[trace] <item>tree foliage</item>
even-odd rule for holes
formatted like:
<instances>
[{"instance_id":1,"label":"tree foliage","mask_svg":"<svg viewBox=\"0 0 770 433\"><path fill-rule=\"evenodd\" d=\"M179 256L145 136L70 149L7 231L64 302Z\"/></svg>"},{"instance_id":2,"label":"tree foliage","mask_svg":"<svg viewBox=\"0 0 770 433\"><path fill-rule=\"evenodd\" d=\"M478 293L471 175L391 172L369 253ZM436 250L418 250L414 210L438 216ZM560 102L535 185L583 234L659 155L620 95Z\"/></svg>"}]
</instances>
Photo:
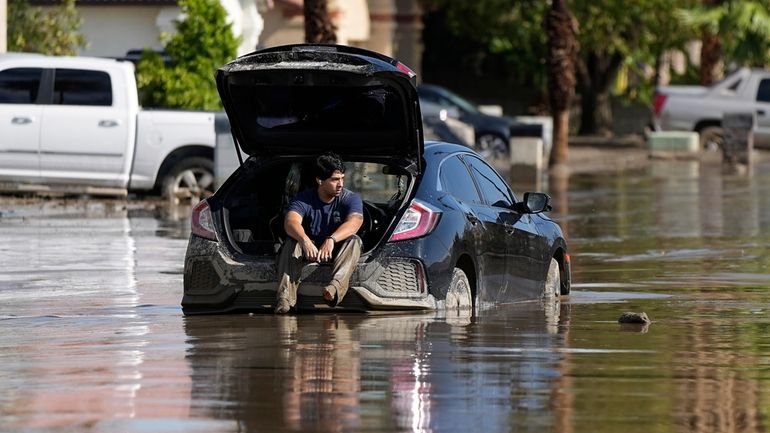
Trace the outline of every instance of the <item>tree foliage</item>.
<instances>
[{"instance_id":1,"label":"tree foliage","mask_svg":"<svg viewBox=\"0 0 770 433\"><path fill-rule=\"evenodd\" d=\"M26 0L8 0L8 51L41 53L51 55L75 55L78 49L86 46L86 38L78 32L83 22L75 7L75 0L64 0L60 6L46 11L39 7L31 7Z\"/></svg>"},{"instance_id":2,"label":"tree foliage","mask_svg":"<svg viewBox=\"0 0 770 433\"><path fill-rule=\"evenodd\" d=\"M722 1L713 5L702 4L687 8L681 8L677 12L682 22L693 30L720 36L723 60L737 65L766 66L770 57L770 1L766 0Z\"/></svg>"},{"instance_id":3,"label":"tree foliage","mask_svg":"<svg viewBox=\"0 0 770 433\"><path fill-rule=\"evenodd\" d=\"M642 61L653 61L663 50L685 42L688 29L677 19L675 6L689 6L693 0L630 0L570 0L569 7L579 24L578 39L580 50L577 60L577 88L581 96L582 110L581 131L589 133L608 128L611 116L609 109L609 93L622 67L636 68ZM535 78L534 82L544 87L546 82L547 42L543 24L550 2L539 0L476 0L472 2L460 2L453 0L422 0L427 6L445 9L452 30L458 34L483 42L494 52L501 52L522 71Z\"/></svg>"},{"instance_id":4,"label":"tree foliage","mask_svg":"<svg viewBox=\"0 0 770 433\"><path fill-rule=\"evenodd\" d=\"M163 34L161 38L170 61L167 65L161 55L148 49L143 54L137 66L137 80L143 105L151 107L216 110L221 108L214 78L216 69L235 57L239 41L233 34L231 24L227 22L227 15L225 10L217 0L179 0L183 18L174 22L176 32L172 34Z\"/></svg>"}]
</instances>

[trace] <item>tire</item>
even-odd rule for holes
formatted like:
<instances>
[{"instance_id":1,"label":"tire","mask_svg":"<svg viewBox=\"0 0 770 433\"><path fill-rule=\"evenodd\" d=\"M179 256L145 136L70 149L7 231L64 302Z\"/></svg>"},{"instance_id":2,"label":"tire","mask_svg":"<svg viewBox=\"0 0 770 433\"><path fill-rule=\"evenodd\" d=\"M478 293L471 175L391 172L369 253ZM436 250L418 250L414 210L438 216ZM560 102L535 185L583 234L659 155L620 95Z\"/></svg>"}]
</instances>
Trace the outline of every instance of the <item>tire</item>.
<instances>
[{"instance_id":1,"label":"tire","mask_svg":"<svg viewBox=\"0 0 770 433\"><path fill-rule=\"evenodd\" d=\"M503 157L507 154L507 150L508 144L502 136L491 133L485 133L476 138L476 151L486 159L495 159Z\"/></svg>"},{"instance_id":2,"label":"tire","mask_svg":"<svg viewBox=\"0 0 770 433\"><path fill-rule=\"evenodd\" d=\"M215 187L213 165L213 161L207 158L201 157L189 157L178 161L168 173L164 177L161 186L161 193L163 197L172 201L177 204L184 203L197 204L201 199L209 197L214 193Z\"/></svg>"},{"instance_id":3,"label":"tire","mask_svg":"<svg viewBox=\"0 0 770 433\"><path fill-rule=\"evenodd\" d=\"M547 276L542 295L543 299L549 299L558 298L561 292L561 282L559 264L554 258L551 258Z\"/></svg>"},{"instance_id":4,"label":"tire","mask_svg":"<svg viewBox=\"0 0 770 433\"><path fill-rule=\"evenodd\" d=\"M722 127L716 126L708 126L699 131L701 149L705 151L714 152L720 151L723 147L724 139Z\"/></svg>"},{"instance_id":5,"label":"tire","mask_svg":"<svg viewBox=\"0 0 770 433\"><path fill-rule=\"evenodd\" d=\"M445 303L447 310L460 309L472 309L473 306L471 290L470 284L464 271L458 268L454 268Z\"/></svg>"}]
</instances>

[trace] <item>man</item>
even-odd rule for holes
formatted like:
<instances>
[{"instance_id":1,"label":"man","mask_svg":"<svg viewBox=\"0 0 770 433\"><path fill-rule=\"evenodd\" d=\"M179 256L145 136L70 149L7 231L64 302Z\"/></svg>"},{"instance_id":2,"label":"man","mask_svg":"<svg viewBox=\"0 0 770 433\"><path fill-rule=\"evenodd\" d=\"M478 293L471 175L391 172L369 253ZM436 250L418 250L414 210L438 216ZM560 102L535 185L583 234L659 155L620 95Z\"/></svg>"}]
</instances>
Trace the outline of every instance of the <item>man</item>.
<instances>
[{"instance_id":1,"label":"man","mask_svg":"<svg viewBox=\"0 0 770 433\"><path fill-rule=\"evenodd\" d=\"M279 283L275 313L285 314L296 304L297 292L302 268L306 261L322 263L333 261L332 279L323 289L322 294L328 305L335 306L343 299L348 288L350 278L360 256L362 243L356 234L363 222L363 207L361 198L355 193L344 188L345 167L339 156L328 151L316 158L315 165L316 186L297 194L290 203L284 222L284 228L288 237L278 256L278 267Z\"/></svg>"}]
</instances>

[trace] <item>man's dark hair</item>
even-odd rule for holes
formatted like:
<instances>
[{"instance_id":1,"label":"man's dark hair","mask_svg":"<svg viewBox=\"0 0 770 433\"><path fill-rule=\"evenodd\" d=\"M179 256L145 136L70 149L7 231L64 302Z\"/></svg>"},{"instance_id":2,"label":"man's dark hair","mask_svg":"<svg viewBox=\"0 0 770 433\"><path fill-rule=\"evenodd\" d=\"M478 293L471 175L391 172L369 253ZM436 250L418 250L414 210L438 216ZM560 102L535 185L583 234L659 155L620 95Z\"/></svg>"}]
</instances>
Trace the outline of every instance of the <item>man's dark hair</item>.
<instances>
[{"instance_id":1,"label":"man's dark hair","mask_svg":"<svg viewBox=\"0 0 770 433\"><path fill-rule=\"evenodd\" d=\"M335 170L336 171L345 172L345 165L339 156L332 152L327 152L316 157L315 170L315 175L323 181L331 177Z\"/></svg>"}]
</instances>

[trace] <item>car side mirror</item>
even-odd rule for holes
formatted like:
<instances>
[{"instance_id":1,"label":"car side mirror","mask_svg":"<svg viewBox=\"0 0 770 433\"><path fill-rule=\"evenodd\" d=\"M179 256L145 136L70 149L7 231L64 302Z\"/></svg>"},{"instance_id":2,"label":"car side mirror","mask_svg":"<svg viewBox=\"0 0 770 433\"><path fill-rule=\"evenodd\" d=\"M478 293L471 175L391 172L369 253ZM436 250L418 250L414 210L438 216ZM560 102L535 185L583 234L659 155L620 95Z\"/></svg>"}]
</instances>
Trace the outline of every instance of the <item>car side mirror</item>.
<instances>
[{"instance_id":1,"label":"car side mirror","mask_svg":"<svg viewBox=\"0 0 770 433\"><path fill-rule=\"evenodd\" d=\"M550 196L544 193L528 192L524 194L523 200L514 205L514 210L523 213L535 214L543 212L551 211L552 207L550 203Z\"/></svg>"}]
</instances>

